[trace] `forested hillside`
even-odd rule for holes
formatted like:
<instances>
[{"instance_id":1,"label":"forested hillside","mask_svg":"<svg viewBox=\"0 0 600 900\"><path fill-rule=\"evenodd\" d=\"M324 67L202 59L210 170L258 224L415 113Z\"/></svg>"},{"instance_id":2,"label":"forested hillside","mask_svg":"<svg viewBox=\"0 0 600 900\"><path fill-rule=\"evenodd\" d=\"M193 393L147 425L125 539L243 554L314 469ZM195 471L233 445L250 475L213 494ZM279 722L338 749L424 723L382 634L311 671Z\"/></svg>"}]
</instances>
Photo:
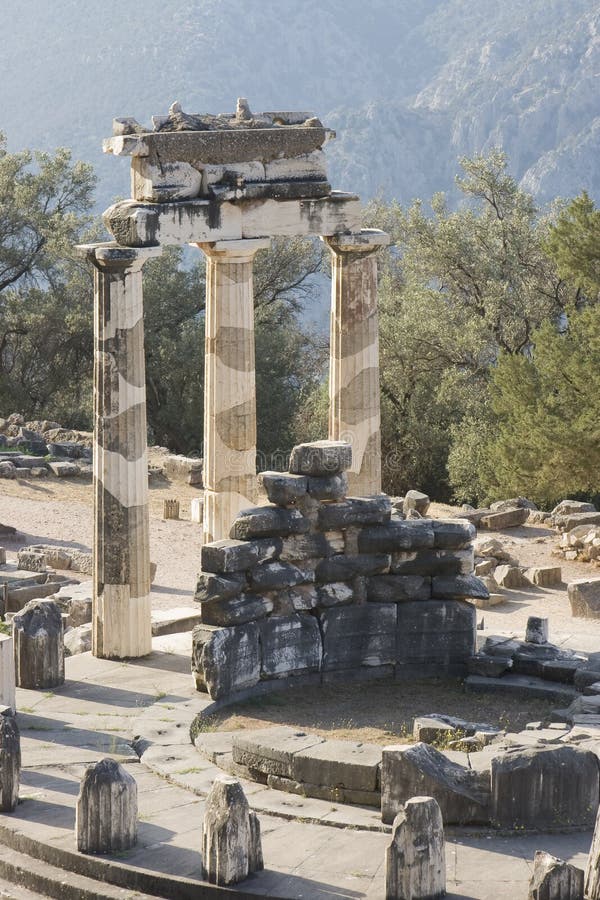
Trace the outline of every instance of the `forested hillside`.
<instances>
[{"instance_id":1,"label":"forested hillside","mask_svg":"<svg viewBox=\"0 0 600 900\"><path fill-rule=\"evenodd\" d=\"M129 0L4 0L0 6L1 45L0 129L6 132L10 148L71 146L75 155L93 163L100 176L98 205L106 205L114 194L128 194L126 163L102 157L100 145L115 115L133 115L146 121L178 98L189 111L232 110L237 95L246 95L254 108L298 108L313 110L338 131L338 139L329 146L334 185L370 196L380 192L404 201L451 188L457 158L503 145L515 176L542 202L586 190L600 199L600 175L594 163L600 148L600 108L598 90L600 12L595 0L508 0L500 4L493 0L370 0L233 0L147 0L142 4Z\"/></svg>"}]
</instances>

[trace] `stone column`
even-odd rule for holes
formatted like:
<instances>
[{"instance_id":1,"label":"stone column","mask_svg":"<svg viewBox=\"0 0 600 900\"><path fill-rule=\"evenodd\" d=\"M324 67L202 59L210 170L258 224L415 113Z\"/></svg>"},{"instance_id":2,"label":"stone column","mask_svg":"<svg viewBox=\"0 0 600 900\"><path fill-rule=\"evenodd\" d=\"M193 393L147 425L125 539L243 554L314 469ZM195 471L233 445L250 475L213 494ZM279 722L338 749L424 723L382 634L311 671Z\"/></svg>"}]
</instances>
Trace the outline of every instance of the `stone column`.
<instances>
[{"instance_id":1,"label":"stone column","mask_svg":"<svg viewBox=\"0 0 600 900\"><path fill-rule=\"evenodd\" d=\"M126 248L108 244L81 247L95 268L94 339L94 434L93 459L95 528L94 533L93 654L105 658L141 657L151 652L151 618L145 370L142 280L142 265L148 257L160 255L160 247Z\"/></svg>"},{"instance_id":2,"label":"stone column","mask_svg":"<svg viewBox=\"0 0 600 900\"><path fill-rule=\"evenodd\" d=\"M389 235L379 230L363 230L354 234L340 234L324 238L332 253L332 290L329 387L330 402L329 421L329 439L347 441L352 445L353 461L348 474L350 495L367 496L381 492L381 458L377 289L377 266L376 251L389 243Z\"/></svg>"},{"instance_id":3,"label":"stone column","mask_svg":"<svg viewBox=\"0 0 600 900\"><path fill-rule=\"evenodd\" d=\"M242 240L197 244L207 257L205 347L204 424L204 461L203 476L205 489L204 502L203 539L205 543L228 537L231 526L241 509L253 505L256 500L256 407L253 285L253 261L256 251L269 247L270 239Z\"/></svg>"}]
</instances>

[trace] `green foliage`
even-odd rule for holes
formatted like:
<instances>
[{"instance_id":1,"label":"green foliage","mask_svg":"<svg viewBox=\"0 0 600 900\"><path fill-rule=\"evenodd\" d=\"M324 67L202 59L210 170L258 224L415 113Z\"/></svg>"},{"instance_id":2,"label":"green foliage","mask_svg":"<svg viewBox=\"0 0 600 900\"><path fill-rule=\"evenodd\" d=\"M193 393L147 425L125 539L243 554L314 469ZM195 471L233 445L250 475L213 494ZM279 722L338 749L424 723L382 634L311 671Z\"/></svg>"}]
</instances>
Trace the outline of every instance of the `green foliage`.
<instances>
[{"instance_id":1,"label":"green foliage","mask_svg":"<svg viewBox=\"0 0 600 900\"><path fill-rule=\"evenodd\" d=\"M534 351L531 357L502 355L492 377L492 404L498 419L496 436L489 440L486 448L491 467L487 487L490 492L500 495L524 494L544 505L549 505L565 496L582 493L597 494L600 483L600 306L593 306L571 313L567 332L559 332L551 322L544 323L534 334Z\"/></svg>"},{"instance_id":2,"label":"green foliage","mask_svg":"<svg viewBox=\"0 0 600 900\"><path fill-rule=\"evenodd\" d=\"M576 287L591 299L598 299L600 295L600 210L596 209L593 202L584 190L581 195L577 197L561 212L552 226L545 244L546 250L554 260L560 277L572 282Z\"/></svg>"}]
</instances>

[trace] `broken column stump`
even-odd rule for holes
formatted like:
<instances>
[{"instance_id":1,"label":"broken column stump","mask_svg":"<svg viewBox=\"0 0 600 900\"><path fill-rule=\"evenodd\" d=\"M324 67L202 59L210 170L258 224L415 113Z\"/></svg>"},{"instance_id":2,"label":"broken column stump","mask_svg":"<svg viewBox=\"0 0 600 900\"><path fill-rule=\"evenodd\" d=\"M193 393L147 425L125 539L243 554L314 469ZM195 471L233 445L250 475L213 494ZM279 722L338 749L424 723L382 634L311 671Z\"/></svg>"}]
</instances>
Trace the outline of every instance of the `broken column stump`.
<instances>
[{"instance_id":1,"label":"broken column stump","mask_svg":"<svg viewBox=\"0 0 600 900\"><path fill-rule=\"evenodd\" d=\"M15 688L15 667L13 638L8 635L0 634L0 704L10 708L14 714L16 711Z\"/></svg>"},{"instance_id":2,"label":"broken column stump","mask_svg":"<svg viewBox=\"0 0 600 900\"><path fill-rule=\"evenodd\" d=\"M163 502L163 520L172 519L178 520L180 516L180 504L178 499L165 499Z\"/></svg>"},{"instance_id":3,"label":"broken column stump","mask_svg":"<svg viewBox=\"0 0 600 900\"><path fill-rule=\"evenodd\" d=\"M233 777L222 775L216 778L206 801L202 837L202 856L204 876L211 883L219 885L228 885L243 881L250 873L263 870L263 862L259 821L255 813L250 810L241 783Z\"/></svg>"},{"instance_id":4,"label":"broken column stump","mask_svg":"<svg viewBox=\"0 0 600 900\"><path fill-rule=\"evenodd\" d=\"M84 853L108 853L127 850L135 846L137 839L137 783L124 767L112 759L106 758L88 766L81 782L76 809L76 829L77 849Z\"/></svg>"},{"instance_id":5,"label":"broken column stump","mask_svg":"<svg viewBox=\"0 0 600 900\"><path fill-rule=\"evenodd\" d=\"M386 900L435 900L444 896L446 892L445 848L442 815L438 804L432 797L414 797L406 802L394 820L391 845L386 850Z\"/></svg>"},{"instance_id":6,"label":"broken column stump","mask_svg":"<svg viewBox=\"0 0 600 900\"><path fill-rule=\"evenodd\" d=\"M16 685L27 689L51 688L64 684L64 628L60 608L52 601L31 600L27 603L20 613L13 618L13 632Z\"/></svg>"},{"instance_id":7,"label":"broken column stump","mask_svg":"<svg viewBox=\"0 0 600 900\"><path fill-rule=\"evenodd\" d=\"M600 809L596 819L592 841L585 873L585 897L589 900L600 900Z\"/></svg>"},{"instance_id":8,"label":"broken column stump","mask_svg":"<svg viewBox=\"0 0 600 900\"><path fill-rule=\"evenodd\" d=\"M544 851L536 851L534 858L534 867L529 886L528 900L583 900L584 878L584 871Z\"/></svg>"},{"instance_id":9,"label":"broken column stump","mask_svg":"<svg viewBox=\"0 0 600 900\"><path fill-rule=\"evenodd\" d=\"M540 644L548 643L549 631L549 622L548 618L536 616L530 616L527 621L525 641L529 643Z\"/></svg>"},{"instance_id":10,"label":"broken column stump","mask_svg":"<svg viewBox=\"0 0 600 900\"><path fill-rule=\"evenodd\" d=\"M0 812L12 812L16 808L18 801L21 762L20 735L16 720L13 715L2 713L0 717Z\"/></svg>"}]
</instances>

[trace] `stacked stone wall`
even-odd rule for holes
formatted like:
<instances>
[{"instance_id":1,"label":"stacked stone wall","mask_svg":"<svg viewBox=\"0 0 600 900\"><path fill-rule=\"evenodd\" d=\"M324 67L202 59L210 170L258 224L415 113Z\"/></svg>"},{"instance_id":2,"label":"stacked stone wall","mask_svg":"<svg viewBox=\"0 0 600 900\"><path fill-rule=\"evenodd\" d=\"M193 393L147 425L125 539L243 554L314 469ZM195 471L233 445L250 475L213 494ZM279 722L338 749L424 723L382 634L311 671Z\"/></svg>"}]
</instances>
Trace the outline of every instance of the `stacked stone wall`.
<instances>
[{"instance_id":1,"label":"stacked stone wall","mask_svg":"<svg viewBox=\"0 0 600 900\"><path fill-rule=\"evenodd\" d=\"M385 495L363 498L347 497L346 470L351 462L350 446L341 442L318 442L293 448L289 473L264 472L258 477L271 504L243 510L232 526L231 538L203 545L196 594L203 620L194 630L192 667L198 689L217 700L276 679L304 676L316 682L362 677L400 677L465 673L467 660L475 651L475 608L464 599L487 595L484 585L472 574L474 526L462 520L404 519Z\"/></svg>"}]
</instances>

